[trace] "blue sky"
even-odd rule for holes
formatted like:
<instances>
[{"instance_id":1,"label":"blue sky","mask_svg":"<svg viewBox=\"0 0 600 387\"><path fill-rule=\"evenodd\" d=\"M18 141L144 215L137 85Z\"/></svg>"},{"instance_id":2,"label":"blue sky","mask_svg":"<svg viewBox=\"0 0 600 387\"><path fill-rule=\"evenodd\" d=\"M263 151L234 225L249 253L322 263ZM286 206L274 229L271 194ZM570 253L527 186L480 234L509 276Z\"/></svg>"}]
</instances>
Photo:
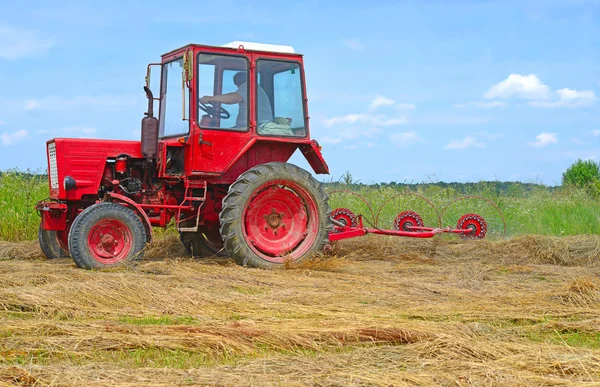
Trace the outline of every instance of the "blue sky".
<instances>
[{"instance_id":1,"label":"blue sky","mask_svg":"<svg viewBox=\"0 0 600 387\"><path fill-rule=\"evenodd\" d=\"M0 169L45 169L45 141L54 137L90 137L136 140L146 103L142 90L147 62L157 62L163 53L191 42L218 45L237 40L291 45L304 55L312 135L321 143L334 180L347 171L362 182L516 180L559 185L562 172L577 158L600 160L600 0L493 1L304 1L300 2L244 1L211 2L51 1L11 2L0 0ZM292 161L308 168L299 156Z\"/></svg>"}]
</instances>

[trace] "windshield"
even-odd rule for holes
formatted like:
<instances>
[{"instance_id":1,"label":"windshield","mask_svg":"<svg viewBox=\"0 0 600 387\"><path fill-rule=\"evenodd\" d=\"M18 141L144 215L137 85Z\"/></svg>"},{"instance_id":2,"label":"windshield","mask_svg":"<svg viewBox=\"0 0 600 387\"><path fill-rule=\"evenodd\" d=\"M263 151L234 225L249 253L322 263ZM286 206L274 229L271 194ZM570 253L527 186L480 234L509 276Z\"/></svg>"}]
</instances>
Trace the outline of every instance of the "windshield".
<instances>
[{"instance_id":1,"label":"windshield","mask_svg":"<svg viewBox=\"0 0 600 387\"><path fill-rule=\"evenodd\" d=\"M160 109L160 124L159 133L161 137L174 136L188 133L189 129L188 121L182 120L182 115L183 99L182 92L183 58L180 58L162 65L162 77ZM189 106L189 94L185 87L185 107Z\"/></svg>"}]
</instances>

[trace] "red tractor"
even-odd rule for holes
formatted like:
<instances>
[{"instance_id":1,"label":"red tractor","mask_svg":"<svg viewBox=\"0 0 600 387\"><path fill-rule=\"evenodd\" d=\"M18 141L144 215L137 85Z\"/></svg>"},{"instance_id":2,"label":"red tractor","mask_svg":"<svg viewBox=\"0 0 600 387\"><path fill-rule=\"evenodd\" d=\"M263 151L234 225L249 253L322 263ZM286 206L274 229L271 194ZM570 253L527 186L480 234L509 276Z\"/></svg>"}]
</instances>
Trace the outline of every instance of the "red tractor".
<instances>
[{"instance_id":1,"label":"red tractor","mask_svg":"<svg viewBox=\"0 0 600 387\"><path fill-rule=\"evenodd\" d=\"M140 259L145 247L152 239L152 226L166 227L173 220L187 249L194 256L228 254L239 264L254 267L275 267L287 260L299 261L323 249L329 242L329 232L332 227L327 196L320 184L309 172L286 162L299 148L316 174L327 174L328 169L317 142L310 139L303 59L292 47L235 42L222 47L189 45L163 55L161 63L148 65L145 90L148 100L148 111L142 120L140 141L55 138L47 142L50 198L36 205L42 216L38 237L42 249L48 258L71 256L79 267L89 269L110 267ZM158 66L161 72L160 95L156 99L149 87L152 66ZM158 118L153 115L154 100L159 102Z\"/></svg>"},{"instance_id":2,"label":"red tractor","mask_svg":"<svg viewBox=\"0 0 600 387\"><path fill-rule=\"evenodd\" d=\"M292 47L234 42L222 47L189 45L163 55L162 62L148 65L145 90L149 108L141 123L141 141L55 138L47 142L47 149L50 198L36 204L42 218L38 236L41 247L48 258L71 256L79 267L89 269L125 264L140 258L147 243L152 241L152 226L165 227L173 221L188 252L195 256L229 254L239 265L267 268L280 266L287 260L298 262L324 249L330 242L372 233L388 235L429 238L444 232L475 239L485 237L488 225L480 215L470 213L462 217L455 229L425 227L419 215L412 211L401 212L393 224L393 230L363 227L363 217L342 206L332 213L322 186L309 172L287 162L298 148L316 174L328 174L328 168L317 142L310 139L303 59ZM161 77L159 97L155 98L149 86L152 66L159 66ZM158 119L152 111L156 100L159 107Z\"/></svg>"}]
</instances>

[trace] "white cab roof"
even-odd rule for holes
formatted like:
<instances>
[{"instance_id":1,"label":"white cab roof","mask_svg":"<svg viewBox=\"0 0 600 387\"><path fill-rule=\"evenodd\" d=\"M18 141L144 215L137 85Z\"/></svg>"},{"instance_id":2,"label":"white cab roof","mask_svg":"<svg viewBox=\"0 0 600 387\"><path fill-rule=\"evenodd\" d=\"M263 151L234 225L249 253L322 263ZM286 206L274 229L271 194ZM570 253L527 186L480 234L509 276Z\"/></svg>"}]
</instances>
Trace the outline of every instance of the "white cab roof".
<instances>
[{"instance_id":1,"label":"white cab roof","mask_svg":"<svg viewBox=\"0 0 600 387\"><path fill-rule=\"evenodd\" d=\"M278 45L261 43L238 41L234 41L221 46L228 48L239 48L237 47L242 46L247 50L266 51L270 52L289 53L293 54L296 52L292 46L282 45Z\"/></svg>"}]
</instances>

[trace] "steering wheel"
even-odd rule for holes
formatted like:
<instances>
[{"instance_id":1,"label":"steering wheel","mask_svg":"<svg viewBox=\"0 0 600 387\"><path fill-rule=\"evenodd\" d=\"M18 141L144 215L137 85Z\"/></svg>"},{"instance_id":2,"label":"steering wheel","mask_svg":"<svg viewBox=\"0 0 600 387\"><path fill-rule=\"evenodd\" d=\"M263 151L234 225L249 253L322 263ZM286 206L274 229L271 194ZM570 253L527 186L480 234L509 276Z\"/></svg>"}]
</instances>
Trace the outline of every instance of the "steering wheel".
<instances>
[{"instance_id":1,"label":"steering wheel","mask_svg":"<svg viewBox=\"0 0 600 387\"><path fill-rule=\"evenodd\" d=\"M206 113L212 118L217 116L222 119L226 119L230 118L230 114L227 110L220 106L218 108L216 107L211 103L203 104L204 103L199 103L199 108Z\"/></svg>"}]
</instances>

